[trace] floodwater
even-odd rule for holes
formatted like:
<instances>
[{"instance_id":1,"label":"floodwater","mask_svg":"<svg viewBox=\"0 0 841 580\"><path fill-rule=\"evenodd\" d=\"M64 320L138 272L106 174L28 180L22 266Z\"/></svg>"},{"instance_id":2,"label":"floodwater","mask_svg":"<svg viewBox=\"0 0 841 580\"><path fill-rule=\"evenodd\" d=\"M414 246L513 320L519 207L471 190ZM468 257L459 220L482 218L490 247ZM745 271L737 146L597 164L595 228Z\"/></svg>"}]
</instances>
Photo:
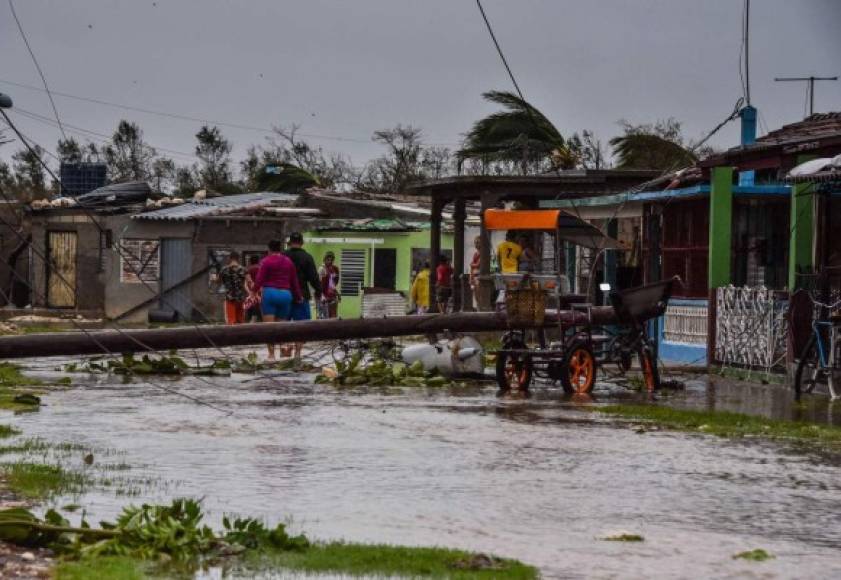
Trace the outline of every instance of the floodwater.
<instances>
[{"instance_id":1,"label":"floodwater","mask_svg":"<svg viewBox=\"0 0 841 580\"><path fill-rule=\"evenodd\" d=\"M193 378L165 382L166 386L234 412L228 416L142 382L124 384L117 378L79 376L80 385L48 394L41 412L18 415L12 421L29 437L82 443L95 449L119 451L118 460L130 466L118 476L149 480L130 498L116 496L112 490L92 489L79 499L91 521L113 517L126 502L163 501L179 496L201 497L213 523L226 513L262 516L271 521L286 520L312 538L456 547L516 558L539 567L546 578L841 578L841 459L784 444L740 441L660 431L638 433L628 426L598 417L572 402L561 402L557 391L542 393L528 401L497 401L492 385L452 390L392 389L338 391L332 387L311 384L312 375L285 373L270 379L244 375L207 379L212 385ZM770 386L755 394L723 381L711 386L695 377L684 392L672 395L677 404L690 407L756 410L780 417L791 413L788 393ZM734 554L761 547L776 558L758 563L734 559ZM838 422L838 412L823 404L805 411L824 421ZM621 532L644 535L643 543L610 542L598 539ZM606 403L629 396L612 387L600 389ZM81 456L70 463L83 468Z\"/></svg>"}]
</instances>

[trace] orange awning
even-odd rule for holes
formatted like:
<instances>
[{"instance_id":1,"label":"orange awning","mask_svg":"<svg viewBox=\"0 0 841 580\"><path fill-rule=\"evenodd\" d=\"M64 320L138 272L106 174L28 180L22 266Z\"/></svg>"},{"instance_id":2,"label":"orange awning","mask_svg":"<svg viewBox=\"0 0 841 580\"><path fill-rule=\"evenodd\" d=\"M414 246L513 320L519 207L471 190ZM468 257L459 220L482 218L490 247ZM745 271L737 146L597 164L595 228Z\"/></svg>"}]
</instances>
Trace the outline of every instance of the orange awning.
<instances>
[{"instance_id":1,"label":"orange awning","mask_svg":"<svg viewBox=\"0 0 841 580\"><path fill-rule=\"evenodd\" d=\"M484 227L488 230L555 230L558 226L558 219L561 214L561 210L554 209L534 210L513 210L489 209L485 211Z\"/></svg>"},{"instance_id":2,"label":"orange awning","mask_svg":"<svg viewBox=\"0 0 841 580\"><path fill-rule=\"evenodd\" d=\"M517 210L487 209L484 215L484 228L489 231L500 230L512 230L516 231L537 230L555 232L559 240L565 240L577 245L595 249L622 248L618 241L603 234L598 228L584 220L566 211L557 209L529 210Z\"/></svg>"}]
</instances>

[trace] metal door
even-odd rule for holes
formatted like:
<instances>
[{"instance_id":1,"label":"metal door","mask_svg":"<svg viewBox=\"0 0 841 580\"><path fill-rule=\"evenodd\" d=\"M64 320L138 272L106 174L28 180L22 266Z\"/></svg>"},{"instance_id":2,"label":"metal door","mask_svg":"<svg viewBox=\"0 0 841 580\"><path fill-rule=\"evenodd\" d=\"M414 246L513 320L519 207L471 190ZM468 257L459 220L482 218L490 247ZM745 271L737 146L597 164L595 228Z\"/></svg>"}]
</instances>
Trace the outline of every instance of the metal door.
<instances>
[{"instance_id":1,"label":"metal door","mask_svg":"<svg viewBox=\"0 0 841 580\"><path fill-rule=\"evenodd\" d=\"M76 304L76 277L77 237L76 232L48 232L47 245L47 306L53 308L74 308Z\"/></svg>"},{"instance_id":2,"label":"metal door","mask_svg":"<svg viewBox=\"0 0 841 580\"><path fill-rule=\"evenodd\" d=\"M182 239L170 238L161 240L161 290L172 289L165 292L161 300L160 309L177 312L179 320L186 321L192 319L192 305L189 297L190 289L190 284L186 283L179 286L178 284L190 277L192 260L191 243L190 239Z\"/></svg>"}]
</instances>

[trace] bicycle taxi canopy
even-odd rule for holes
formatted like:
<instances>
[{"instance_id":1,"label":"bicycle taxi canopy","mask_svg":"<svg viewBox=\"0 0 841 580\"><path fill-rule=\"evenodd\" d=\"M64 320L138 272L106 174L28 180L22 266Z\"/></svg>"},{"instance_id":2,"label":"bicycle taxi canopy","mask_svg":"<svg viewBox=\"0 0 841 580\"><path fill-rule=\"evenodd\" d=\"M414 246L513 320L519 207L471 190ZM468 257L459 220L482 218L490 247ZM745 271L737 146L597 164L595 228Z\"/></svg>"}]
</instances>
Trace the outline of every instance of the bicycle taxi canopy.
<instances>
[{"instance_id":1,"label":"bicycle taxi canopy","mask_svg":"<svg viewBox=\"0 0 841 580\"><path fill-rule=\"evenodd\" d=\"M525 230L555 232L557 240L565 240L577 245L593 249L620 249L622 245L618 241L605 235L596 227L582 219L568 212L558 209L519 210L487 209L484 215L484 228L489 231L508 230L527 231Z\"/></svg>"}]
</instances>

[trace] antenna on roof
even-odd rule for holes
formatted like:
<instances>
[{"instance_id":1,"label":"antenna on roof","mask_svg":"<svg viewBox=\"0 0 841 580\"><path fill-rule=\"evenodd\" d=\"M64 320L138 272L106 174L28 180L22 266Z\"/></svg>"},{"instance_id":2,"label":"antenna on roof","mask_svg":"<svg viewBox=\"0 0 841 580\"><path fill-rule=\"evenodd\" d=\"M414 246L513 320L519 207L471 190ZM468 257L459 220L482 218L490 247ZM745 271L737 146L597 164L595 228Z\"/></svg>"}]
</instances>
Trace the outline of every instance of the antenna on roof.
<instances>
[{"instance_id":1,"label":"antenna on roof","mask_svg":"<svg viewBox=\"0 0 841 580\"><path fill-rule=\"evenodd\" d=\"M838 76L824 77L808 76L810 77L776 77L774 80L778 82L808 82L807 92L809 100L809 116L814 115L814 87L815 81L836 81L840 78Z\"/></svg>"}]
</instances>

